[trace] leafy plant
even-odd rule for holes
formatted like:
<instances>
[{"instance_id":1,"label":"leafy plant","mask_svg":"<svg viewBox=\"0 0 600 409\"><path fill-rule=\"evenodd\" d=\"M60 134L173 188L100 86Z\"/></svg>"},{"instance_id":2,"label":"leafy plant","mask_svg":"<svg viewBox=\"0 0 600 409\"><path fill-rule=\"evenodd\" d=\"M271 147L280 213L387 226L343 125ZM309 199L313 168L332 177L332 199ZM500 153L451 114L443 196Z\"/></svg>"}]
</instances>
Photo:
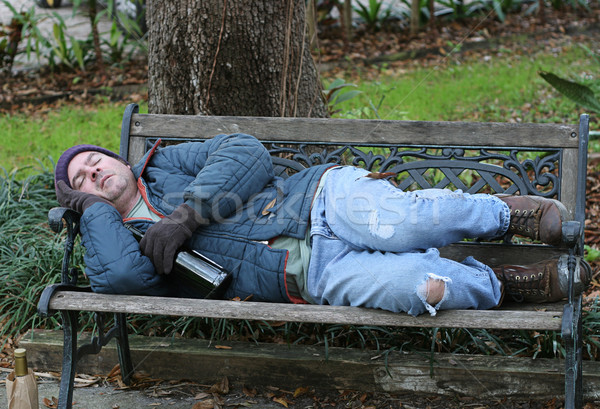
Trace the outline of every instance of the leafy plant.
<instances>
[{"instance_id":1,"label":"leafy plant","mask_svg":"<svg viewBox=\"0 0 600 409\"><path fill-rule=\"evenodd\" d=\"M585 85L579 83L564 79L550 72L540 71L539 74L543 79L568 98L580 105L595 112L600 113L600 99L597 98L591 88Z\"/></svg>"},{"instance_id":2,"label":"leafy plant","mask_svg":"<svg viewBox=\"0 0 600 409\"><path fill-rule=\"evenodd\" d=\"M430 12L428 6L428 0L419 0L419 20L420 24L422 24L430 19ZM411 16L412 4L412 0L400 0L405 6L401 12L402 15L406 20L410 20Z\"/></svg>"},{"instance_id":3,"label":"leafy plant","mask_svg":"<svg viewBox=\"0 0 600 409\"><path fill-rule=\"evenodd\" d=\"M27 10L19 13L7 0L0 0L12 13L12 18L17 24L21 26L21 37L19 42L25 41L25 49L22 51L17 48L15 51L15 55L16 55L22 52L26 53L28 60L30 57L33 51L39 61L42 54L49 46L49 44L45 37L40 31L38 27L39 23L45 18L36 14L35 6L33 6Z\"/></svg>"},{"instance_id":4,"label":"leafy plant","mask_svg":"<svg viewBox=\"0 0 600 409\"><path fill-rule=\"evenodd\" d=\"M0 179L0 280L3 284L0 288L0 338L7 335L12 336L31 328L36 320L37 301L44 287L59 280L62 255L62 237L56 236L47 226L47 212L50 207L56 204L53 189L49 188L53 183L53 174L45 168L42 172L19 181L17 170L9 173L1 169Z\"/></svg>"},{"instance_id":5,"label":"leafy plant","mask_svg":"<svg viewBox=\"0 0 600 409\"><path fill-rule=\"evenodd\" d=\"M544 71L540 71L538 74L547 82L564 95L576 103L596 113L600 113L600 99L596 96L592 87L600 88L600 79L590 84L591 86L562 78L552 73ZM584 45L580 45L586 52L588 56L600 66L600 54L594 52Z\"/></svg>"},{"instance_id":6,"label":"leafy plant","mask_svg":"<svg viewBox=\"0 0 600 409\"><path fill-rule=\"evenodd\" d=\"M132 54L136 50L132 46L126 56L126 50L129 45L127 38L119 29L116 22L113 22L107 39L103 39L103 44L108 50L108 55L109 61L115 63L119 63L130 59Z\"/></svg>"},{"instance_id":7,"label":"leafy plant","mask_svg":"<svg viewBox=\"0 0 600 409\"><path fill-rule=\"evenodd\" d=\"M452 11L452 18L459 19L463 18L467 16L467 10L463 0L439 0L437 3L445 7Z\"/></svg>"},{"instance_id":8,"label":"leafy plant","mask_svg":"<svg viewBox=\"0 0 600 409\"><path fill-rule=\"evenodd\" d=\"M73 13L89 13L90 23L92 27L91 34L85 40L80 40L69 34L67 25L62 17L56 13L46 16L37 15L34 6L24 12L19 12L6 0L0 0L13 14L14 26L18 28L20 42L25 44L22 50L15 50L15 46L9 43L9 39L0 32L0 69L3 65L3 61L10 61L5 55L13 50L17 53L26 53L29 60L33 52L39 63L45 59L51 70L55 70L60 66L84 70L86 65L95 57L99 66L104 59L113 62L121 62L125 59L130 59L134 52L141 48L144 52L145 44L143 40L129 41L128 38L133 38L120 33L116 21L105 39L98 33L97 26L100 18L108 14L112 14L113 0L109 1L107 9L92 13L89 7L81 7L85 4L91 5L96 0L73 0ZM52 31L48 36L39 30L40 22L48 18L53 22ZM130 33L140 33L137 37L141 37L141 30L135 21L129 21L128 29ZM101 37L104 47L100 47ZM119 22L126 21L124 17ZM10 60L14 59L13 55Z\"/></svg>"},{"instance_id":9,"label":"leafy plant","mask_svg":"<svg viewBox=\"0 0 600 409\"><path fill-rule=\"evenodd\" d=\"M356 85L344 82L344 80L337 78L323 91L323 95L325 102L328 107L329 115L332 116L340 111L340 109L336 109L336 105L355 97L363 91L356 90L349 90L346 88L352 87L356 88Z\"/></svg>"},{"instance_id":10,"label":"leafy plant","mask_svg":"<svg viewBox=\"0 0 600 409\"><path fill-rule=\"evenodd\" d=\"M582 320L583 340L584 352L586 355L586 359L597 360L600 358L600 298L597 297L584 308Z\"/></svg>"},{"instance_id":11,"label":"leafy plant","mask_svg":"<svg viewBox=\"0 0 600 409\"><path fill-rule=\"evenodd\" d=\"M600 250L593 248L588 245L584 246L586 254L585 257L586 261L591 262L595 261L599 259L600 259Z\"/></svg>"},{"instance_id":12,"label":"leafy plant","mask_svg":"<svg viewBox=\"0 0 600 409\"><path fill-rule=\"evenodd\" d=\"M9 25L0 28L0 71L5 69L9 71L11 70L14 59L18 51L18 49L22 36L23 22L23 18L18 18L13 15ZM13 7L3 0L3 3L7 4L13 10L13 14L17 14ZM19 17L24 17L21 13Z\"/></svg>"},{"instance_id":13,"label":"leafy plant","mask_svg":"<svg viewBox=\"0 0 600 409\"><path fill-rule=\"evenodd\" d=\"M66 34L66 25L64 21L56 12L54 16L57 22L53 23L53 36L50 45L51 51L48 56L52 68L56 67L55 58L58 58L59 62L73 69L77 65L81 70L85 70L85 64L89 58L89 54L92 49L92 43L90 39L84 40L79 40L72 36Z\"/></svg>"},{"instance_id":14,"label":"leafy plant","mask_svg":"<svg viewBox=\"0 0 600 409\"><path fill-rule=\"evenodd\" d=\"M145 10L146 8L144 0L109 0L107 7L109 13L113 16L113 20L117 22L119 29L129 38L141 40L145 37L147 31L147 27L145 19Z\"/></svg>"},{"instance_id":15,"label":"leafy plant","mask_svg":"<svg viewBox=\"0 0 600 409\"><path fill-rule=\"evenodd\" d=\"M372 31L376 31L380 29L383 23L390 17L391 13L391 6L384 10L383 8L384 2L383 0L369 0L368 5L366 5L360 2L358 3L358 7L354 7L354 11L364 20L366 24L368 29Z\"/></svg>"},{"instance_id":16,"label":"leafy plant","mask_svg":"<svg viewBox=\"0 0 600 409\"><path fill-rule=\"evenodd\" d=\"M506 14L511 11L515 8L516 4L521 3L513 0L492 0L492 7L497 16L500 21L505 22L506 18Z\"/></svg>"},{"instance_id":17,"label":"leafy plant","mask_svg":"<svg viewBox=\"0 0 600 409\"><path fill-rule=\"evenodd\" d=\"M123 12L117 10L116 0L108 0L103 10L96 11L96 3L101 3L97 0L74 0L74 13L78 12L76 8L87 2L88 8L82 8L83 13L87 13L92 27L91 40L96 55L96 59L98 66L100 60L112 63L121 63L131 59L133 54L140 49L143 53L147 53L147 47L144 35L146 29L143 21L134 19ZM134 7L137 11L139 18L143 19L144 13L140 10L144 9L143 0L125 0L120 3L129 7ZM98 28L99 20L105 16L110 16L112 23L110 30L106 33L99 33Z\"/></svg>"}]
</instances>

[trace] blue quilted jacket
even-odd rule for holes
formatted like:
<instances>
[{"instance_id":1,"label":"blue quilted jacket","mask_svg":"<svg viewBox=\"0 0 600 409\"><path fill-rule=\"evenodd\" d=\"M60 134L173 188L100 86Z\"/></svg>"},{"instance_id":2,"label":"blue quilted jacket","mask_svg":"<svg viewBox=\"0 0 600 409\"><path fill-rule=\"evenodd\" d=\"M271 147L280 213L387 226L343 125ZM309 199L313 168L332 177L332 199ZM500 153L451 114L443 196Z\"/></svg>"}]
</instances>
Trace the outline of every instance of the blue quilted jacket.
<instances>
[{"instance_id":1,"label":"blue quilted jacket","mask_svg":"<svg viewBox=\"0 0 600 409\"><path fill-rule=\"evenodd\" d=\"M278 236L304 238L308 224L311 203L320 179L330 164L311 167L286 179L274 176L271 158L260 142L251 136L243 134L218 136L205 142L192 142L161 148L154 147L132 170L138 181L138 187L150 208L160 215L170 214L179 204L186 203L211 221L210 225L199 228L186 244L203 253L233 273L233 280L225 294L225 298L253 296L251 300L281 302L295 300L286 289L286 270L287 251L271 248L262 242ZM168 276L157 275L149 259L141 254L138 243L124 226L122 218L113 206L97 202L85 211L81 220L82 243L86 249L85 257L86 273L94 291L105 293L140 294L174 296L191 296ZM125 220L144 231L153 223L147 219Z\"/></svg>"}]
</instances>

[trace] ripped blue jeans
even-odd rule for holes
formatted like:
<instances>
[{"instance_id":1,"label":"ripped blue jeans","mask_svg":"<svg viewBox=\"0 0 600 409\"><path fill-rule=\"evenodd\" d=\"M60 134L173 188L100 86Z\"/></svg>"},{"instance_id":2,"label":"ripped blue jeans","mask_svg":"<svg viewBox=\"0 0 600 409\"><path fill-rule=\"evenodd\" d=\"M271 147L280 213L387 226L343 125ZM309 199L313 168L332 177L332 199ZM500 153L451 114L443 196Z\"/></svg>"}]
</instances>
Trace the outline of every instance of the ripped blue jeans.
<instances>
[{"instance_id":1,"label":"ripped blue jeans","mask_svg":"<svg viewBox=\"0 0 600 409\"><path fill-rule=\"evenodd\" d=\"M367 170L351 167L341 167L328 172L323 189L314 202L311 214L312 251L307 280L307 289L314 302L321 304L357 306L383 309L395 312L406 312L415 316L428 311L433 316L439 309L487 309L498 305L501 296L500 285L491 268L469 257L460 263L441 257L437 248L468 238L493 238L503 235L509 226L510 212L508 206L494 196L483 194L470 195L457 191L430 189L412 192L402 192L387 181L366 178ZM427 287L425 283L429 280L441 280L444 284L443 298L433 306L427 302Z\"/></svg>"}]
</instances>

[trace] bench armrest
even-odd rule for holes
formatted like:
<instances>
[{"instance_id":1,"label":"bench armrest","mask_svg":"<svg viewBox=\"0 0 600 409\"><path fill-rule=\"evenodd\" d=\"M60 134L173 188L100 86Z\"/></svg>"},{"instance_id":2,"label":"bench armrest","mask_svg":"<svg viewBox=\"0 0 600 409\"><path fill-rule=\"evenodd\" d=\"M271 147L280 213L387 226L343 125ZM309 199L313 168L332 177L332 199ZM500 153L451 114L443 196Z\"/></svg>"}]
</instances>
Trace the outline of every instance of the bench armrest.
<instances>
[{"instance_id":1,"label":"bench armrest","mask_svg":"<svg viewBox=\"0 0 600 409\"><path fill-rule=\"evenodd\" d=\"M91 292L92 292L91 287L79 287L67 284L53 284L46 287L41 294L37 309L38 314L43 318L50 317L55 311L50 308L50 303L52 299L56 292L61 291Z\"/></svg>"},{"instance_id":2,"label":"bench armrest","mask_svg":"<svg viewBox=\"0 0 600 409\"><path fill-rule=\"evenodd\" d=\"M50 226L54 232L59 233L65 228L69 229L69 226L79 225L81 214L75 211L68 208L60 207L51 208L48 214L48 220ZM75 236L78 232L78 228L76 233L75 231ZM62 223L66 221L66 225Z\"/></svg>"}]
</instances>

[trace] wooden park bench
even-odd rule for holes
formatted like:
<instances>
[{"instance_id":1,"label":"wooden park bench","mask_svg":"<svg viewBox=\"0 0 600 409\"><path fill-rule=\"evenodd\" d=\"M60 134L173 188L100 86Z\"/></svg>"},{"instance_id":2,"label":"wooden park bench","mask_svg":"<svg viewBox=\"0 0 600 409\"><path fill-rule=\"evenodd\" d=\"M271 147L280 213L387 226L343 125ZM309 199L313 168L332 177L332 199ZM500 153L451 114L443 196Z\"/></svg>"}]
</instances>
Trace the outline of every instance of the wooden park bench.
<instances>
[{"instance_id":1,"label":"wooden park bench","mask_svg":"<svg viewBox=\"0 0 600 409\"><path fill-rule=\"evenodd\" d=\"M537 195L560 199L569 210L570 220L563 224L563 245L557 247L543 244L504 242L462 242L440 249L443 256L458 260L470 255L489 265L532 263L564 254L571 256L570 286L573 282L574 255L583 255L588 131L588 115L582 115L579 125L400 121L382 120L185 116L139 114L137 104L126 107L122 124L120 154L135 164L159 138L166 144L210 138L218 134L242 132L256 136L273 155L276 171L280 174L323 163L339 163L364 167L374 171L399 173L396 179L400 189L446 188L459 189L471 193L480 192ZM434 318L427 314L417 317L364 308L311 305L281 304L200 299L179 299L143 296L96 294L86 287L77 286L79 272L69 264L78 229L79 214L63 208L53 208L49 214L49 223L56 232L67 231L61 283L46 287L39 303L39 312L43 317L60 311L64 329L63 361L59 401L59 408L71 408L76 364L83 355L97 353L111 339L115 337L123 380L128 383L133 370L126 327L127 314L147 314L253 320L407 327L468 328L560 331L565 351L565 408L581 408L583 399L582 386L582 296L570 293L567 301L541 305L509 303L498 309L441 311ZM115 314L114 327L93 338L91 343L77 346L77 317L83 311Z\"/></svg>"}]
</instances>

